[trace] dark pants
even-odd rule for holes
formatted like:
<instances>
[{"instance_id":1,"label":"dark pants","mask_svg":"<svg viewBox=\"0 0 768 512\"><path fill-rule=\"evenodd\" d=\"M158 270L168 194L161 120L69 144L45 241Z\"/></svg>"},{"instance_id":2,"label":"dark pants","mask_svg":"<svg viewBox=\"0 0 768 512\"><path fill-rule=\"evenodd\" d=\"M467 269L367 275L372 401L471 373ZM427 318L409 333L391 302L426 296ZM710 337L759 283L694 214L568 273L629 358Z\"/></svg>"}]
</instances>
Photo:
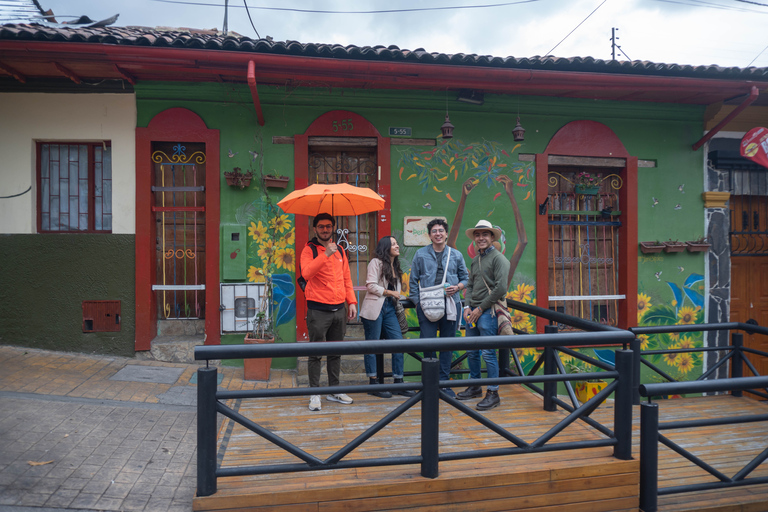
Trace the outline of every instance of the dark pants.
<instances>
[{"instance_id":1,"label":"dark pants","mask_svg":"<svg viewBox=\"0 0 768 512\"><path fill-rule=\"evenodd\" d=\"M440 320L433 322L427 319L421 309L421 305L417 305L417 315L419 323L420 333L420 338L433 338L437 337L437 331L440 330L439 338L448 337L455 337L457 325L457 321L449 321L444 315ZM439 380L449 380L453 351L439 352L439 365L440 363L439 376ZM428 352L424 351L424 357L435 358L435 352Z\"/></svg>"},{"instance_id":2,"label":"dark pants","mask_svg":"<svg viewBox=\"0 0 768 512\"><path fill-rule=\"evenodd\" d=\"M346 309L342 309L332 312L308 309L307 314L307 322L309 342L338 341L343 341L346 329ZM322 356L308 356L308 374L310 387L320 387L321 366ZM328 386L338 386L340 373L340 356L327 356Z\"/></svg>"}]
</instances>

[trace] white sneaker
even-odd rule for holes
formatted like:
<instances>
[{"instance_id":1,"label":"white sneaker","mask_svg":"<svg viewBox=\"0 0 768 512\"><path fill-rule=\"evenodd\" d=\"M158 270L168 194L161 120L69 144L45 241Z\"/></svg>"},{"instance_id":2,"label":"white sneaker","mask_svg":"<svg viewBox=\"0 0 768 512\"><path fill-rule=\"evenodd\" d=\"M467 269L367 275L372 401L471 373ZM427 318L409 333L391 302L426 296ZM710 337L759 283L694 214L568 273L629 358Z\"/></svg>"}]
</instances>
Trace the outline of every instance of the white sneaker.
<instances>
[{"instance_id":1,"label":"white sneaker","mask_svg":"<svg viewBox=\"0 0 768 512\"><path fill-rule=\"evenodd\" d=\"M321 399L319 395L312 395L309 402L309 410L314 411L321 410Z\"/></svg>"},{"instance_id":2,"label":"white sneaker","mask_svg":"<svg viewBox=\"0 0 768 512\"><path fill-rule=\"evenodd\" d=\"M349 404L353 403L353 402L352 398L345 394L330 394L332 395L327 395L327 400L337 402L344 404Z\"/></svg>"}]
</instances>

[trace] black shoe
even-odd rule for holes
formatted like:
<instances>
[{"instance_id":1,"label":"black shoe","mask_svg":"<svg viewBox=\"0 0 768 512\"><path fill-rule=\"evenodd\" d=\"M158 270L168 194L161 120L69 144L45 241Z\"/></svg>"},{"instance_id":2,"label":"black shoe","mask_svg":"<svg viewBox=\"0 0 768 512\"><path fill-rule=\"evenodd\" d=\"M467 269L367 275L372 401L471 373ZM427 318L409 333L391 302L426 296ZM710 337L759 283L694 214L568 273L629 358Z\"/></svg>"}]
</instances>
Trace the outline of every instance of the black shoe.
<instances>
[{"instance_id":1,"label":"black shoe","mask_svg":"<svg viewBox=\"0 0 768 512\"><path fill-rule=\"evenodd\" d=\"M486 396L482 401L477 404L476 409L482 411L488 410L497 407L500 403L500 399L497 391L488 390Z\"/></svg>"},{"instance_id":2,"label":"black shoe","mask_svg":"<svg viewBox=\"0 0 768 512\"><path fill-rule=\"evenodd\" d=\"M459 400L467 400L475 398L482 397L482 387L478 386L470 386L465 390L461 392L457 393L456 398Z\"/></svg>"},{"instance_id":3,"label":"black shoe","mask_svg":"<svg viewBox=\"0 0 768 512\"><path fill-rule=\"evenodd\" d=\"M372 391L374 392L370 392L367 394L372 395L381 398L391 398L393 394L388 391ZM373 380L369 383L372 384L377 384L379 383Z\"/></svg>"},{"instance_id":4,"label":"black shoe","mask_svg":"<svg viewBox=\"0 0 768 512\"><path fill-rule=\"evenodd\" d=\"M416 395L416 391L412 390L404 390L400 391L396 391L394 394L406 397L412 397ZM397 379L397 378L393 380L395 384L404 382L403 379Z\"/></svg>"}]
</instances>

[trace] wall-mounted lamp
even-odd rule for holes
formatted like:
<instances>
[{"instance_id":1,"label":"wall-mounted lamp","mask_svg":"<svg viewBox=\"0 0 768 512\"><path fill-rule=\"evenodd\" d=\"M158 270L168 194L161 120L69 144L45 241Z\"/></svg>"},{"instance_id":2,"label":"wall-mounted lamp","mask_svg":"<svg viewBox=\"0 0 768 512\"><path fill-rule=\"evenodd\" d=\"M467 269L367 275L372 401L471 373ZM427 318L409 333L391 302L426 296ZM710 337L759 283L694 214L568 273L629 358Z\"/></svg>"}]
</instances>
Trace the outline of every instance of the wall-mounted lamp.
<instances>
[{"instance_id":1,"label":"wall-mounted lamp","mask_svg":"<svg viewBox=\"0 0 768 512\"><path fill-rule=\"evenodd\" d=\"M450 122L448 113L446 113L445 120L444 124L441 126L441 130L443 139L449 139L453 137L454 125Z\"/></svg>"},{"instance_id":2,"label":"wall-mounted lamp","mask_svg":"<svg viewBox=\"0 0 768 512\"><path fill-rule=\"evenodd\" d=\"M471 104L480 105L484 104L484 94L480 92L470 89L463 89L459 91L457 101Z\"/></svg>"},{"instance_id":3,"label":"wall-mounted lamp","mask_svg":"<svg viewBox=\"0 0 768 512\"><path fill-rule=\"evenodd\" d=\"M516 124L512 131L513 135L513 141L524 141L524 135L526 130L521 126L520 119L518 115L517 119Z\"/></svg>"}]
</instances>

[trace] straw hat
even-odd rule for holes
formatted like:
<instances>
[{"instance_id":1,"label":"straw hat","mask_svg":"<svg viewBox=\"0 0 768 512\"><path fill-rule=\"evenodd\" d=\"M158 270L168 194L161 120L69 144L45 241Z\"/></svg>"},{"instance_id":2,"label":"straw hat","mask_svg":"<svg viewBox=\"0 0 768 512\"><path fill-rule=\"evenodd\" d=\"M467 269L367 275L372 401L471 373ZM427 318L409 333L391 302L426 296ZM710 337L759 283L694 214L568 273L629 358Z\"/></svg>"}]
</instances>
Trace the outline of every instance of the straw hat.
<instances>
[{"instance_id":1,"label":"straw hat","mask_svg":"<svg viewBox=\"0 0 768 512\"><path fill-rule=\"evenodd\" d=\"M477 222L475 227L466 230L466 234L470 239L474 241L474 232L477 230L491 231L494 236L494 240L499 240L502 234L501 230L497 227L492 226L490 222L486 220L481 220Z\"/></svg>"}]
</instances>

